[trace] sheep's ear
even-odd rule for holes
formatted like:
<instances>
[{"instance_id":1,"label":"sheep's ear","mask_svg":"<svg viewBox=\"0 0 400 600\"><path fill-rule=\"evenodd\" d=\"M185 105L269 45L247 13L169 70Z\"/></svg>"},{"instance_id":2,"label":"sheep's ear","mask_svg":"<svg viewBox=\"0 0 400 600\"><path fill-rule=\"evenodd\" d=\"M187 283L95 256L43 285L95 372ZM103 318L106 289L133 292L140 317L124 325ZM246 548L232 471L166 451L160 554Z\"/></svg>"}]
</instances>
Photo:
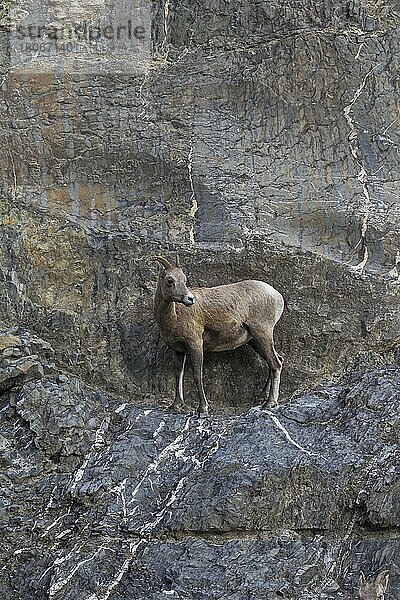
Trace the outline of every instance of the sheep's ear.
<instances>
[{"instance_id":1,"label":"sheep's ear","mask_svg":"<svg viewBox=\"0 0 400 600\"><path fill-rule=\"evenodd\" d=\"M366 583L366 579L364 574L362 570L360 573L360 577L359 580L361 585L365 585Z\"/></svg>"},{"instance_id":2,"label":"sheep's ear","mask_svg":"<svg viewBox=\"0 0 400 600\"><path fill-rule=\"evenodd\" d=\"M182 267L180 265L180 261L178 253L176 253L175 264L176 262L176 267L178 268Z\"/></svg>"},{"instance_id":3,"label":"sheep's ear","mask_svg":"<svg viewBox=\"0 0 400 600\"><path fill-rule=\"evenodd\" d=\"M165 269L170 270L168 269L173 269L173 267L170 262L166 259L162 257L158 256L155 256L154 259L155 260L162 265Z\"/></svg>"},{"instance_id":4,"label":"sheep's ear","mask_svg":"<svg viewBox=\"0 0 400 600\"><path fill-rule=\"evenodd\" d=\"M375 581L376 585L380 585L382 587L383 591L386 591L389 581L389 571L385 570L380 573L377 577Z\"/></svg>"}]
</instances>

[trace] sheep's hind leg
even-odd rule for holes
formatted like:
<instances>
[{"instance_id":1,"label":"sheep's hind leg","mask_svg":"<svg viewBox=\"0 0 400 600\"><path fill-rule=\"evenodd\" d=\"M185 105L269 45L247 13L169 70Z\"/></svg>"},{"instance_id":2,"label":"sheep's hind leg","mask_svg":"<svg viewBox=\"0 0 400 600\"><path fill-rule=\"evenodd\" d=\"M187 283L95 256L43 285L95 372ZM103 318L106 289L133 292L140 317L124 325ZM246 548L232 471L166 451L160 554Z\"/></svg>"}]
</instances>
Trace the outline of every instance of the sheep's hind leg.
<instances>
[{"instance_id":1,"label":"sheep's hind leg","mask_svg":"<svg viewBox=\"0 0 400 600\"><path fill-rule=\"evenodd\" d=\"M260 399L264 399L268 397L271 386L271 373L269 373L265 384L259 396Z\"/></svg>"},{"instance_id":2,"label":"sheep's hind leg","mask_svg":"<svg viewBox=\"0 0 400 600\"><path fill-rule=\"evenodd\" d=\"M266 398L268 397L271 385L271 371L269 368L269 373L266 381L260 393L255 395L254 404L264 403ZM266 360L265 355L259 347L258 343L251 339L248 343L249 346L252 347L255 352L265 360Z\"/></svg>"},{"instance_id":3,"label":"sheep's hind leg","mask_svg":"<svg viewBox=\"0 0 400 600\"><path fill-rule=\"evenodd\" d=\"M184 402L184 396L183 387L184 375L186 359L186 353L182 352L174 352L175 364L175 381L176 385L175 390L175 399L170 408L173 409L178 409Z\"/></svg>"},{"instance_id":4,"label":"sheep's hind leg","mask_svg":"<svg viewBox=\"0 0 400 600\"><path fill-rule=\"evenodd\" d=\"M247 343L268 363L269 369L269 375L262 392L263 401L262 406L264 408L276 406L278 402L280 379L283 361L281 356L277 353L274 346L273 337L268 329L248 326L252 339Z\"/></svg>"}]
</instances>

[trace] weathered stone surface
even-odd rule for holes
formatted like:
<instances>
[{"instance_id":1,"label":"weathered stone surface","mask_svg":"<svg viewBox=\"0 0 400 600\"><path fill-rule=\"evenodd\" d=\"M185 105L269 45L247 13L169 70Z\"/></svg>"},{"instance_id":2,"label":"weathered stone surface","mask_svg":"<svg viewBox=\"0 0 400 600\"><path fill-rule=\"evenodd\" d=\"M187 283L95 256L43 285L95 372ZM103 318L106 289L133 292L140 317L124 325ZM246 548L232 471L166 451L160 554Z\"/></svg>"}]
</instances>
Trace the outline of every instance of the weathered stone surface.
<instances>
[{"instance_id":1,"label":"weathered stone surface","mask_svg":"<svg viewBox=\"0 0 400 600\"><path fill-rule=\"evenodd\" d=\"M3 556L5 561L1 586L4 598L32 598L109 600L179 598L238 598L347 599L355 590L358 570L376 571L387 566L391 571L390 599L396 597L399 583L396 558L399 551L399 422L400 376L397 365L364 373L355 370L343 385L325 386L270 411L262 412L256 407L241 415L201 419L185 414L177 415L148 406L136 406L91 390L77 380L61 374L25 382L19 390L3 394L3 413L8 408L2 431Z\"/></svg>"},{"instance_id":2,"label":"weathered stone surface","mask_svg":"<svg viewBox=\"0 0 400 600\"><path fill-rule=\"evenodd\" d=\"M14 328L11 332L7 330L0 330L0 393L14 388L18 388L23 382L32 379L39 378L44 375L43 360L47 364L49 356L52 350L49 344L21 329ZM37 352L40 352L42 356L38 356ZM16 333L20 335L13 335ZM47 366L51 369L50 365Z\"/></svg>"},{"instance_id":3,"label":"weathered stone surface","mask_svg":"<svg viewBox=\"0 0 400 600\"><path fill-rule=\"evenodd\" d=\"M30 422L30 429L34 433L36 446L46 454L60 459L71 456L81 458L94 443L99 432L107 428L109 419L104 410L107 405L107 401L100 392L82 392L78 381L60 376L55 379L44 379L39 382L31 382L25 385L18 397L16 407L18 414L26 421Z\"/></svg>"},{"instance_id":4,"label":"weathered stone surface","mask_svg":"<svg viewBox=\"0 0 400 600\"><path fill-rule=\"evenodd\" d=\"M8 13L28 4L23 0L0 6L0 125L2 130L0 221L0 318L8 325L0 333L1 457L0 515L3 528L0 594L5 600L119 600L287 598L305 600L354 598L358 573L390 568L389 600L399 596L399 285L400 279L399 128L399 9L396 0L272 1L167 0L151 2L151 58L133 72L72 72L62 68L23 75L14 68L7 47ZM205 381L213 416L202 422L189 415L195 401L189 374L186 414L173 415L163 409L173 390L171 355L158 337L152 316L152 298L156 274L150 256L178 250L192 285L215 285L252 277L267 280L285 294L289 307L276 330L277 347L286 356L281 397L288 402L268 414L249 409L266 376L266 368L249 348L206 358ZM107 10L102 0L52 4L53 9L89 21Z\"/></svg>"},{"instance_id":5,"label":"weathered stone surface","mask_svg":"<svg viewBox=\"0 0 400 600\"><path fill-rule=\"evenodd\" d=\"M303 2L293 5L285 0L230 4L213 0L190 4L172 1L152 4L152 60L131 73L41 74L19 75L11 64L2 84L2 127L6 138L1 213L3 235L0 247L0 267L5 285L0 291L2 317L33 328L43 337L50 339L61 361L87 379L115 392L171 394L172 376L167 356L153 326L150 303L156 275L148 259L155 252L179 249L191 283L210 285L251 277L269 280L287 296L293 315L285 315L277 333L280 349L287 357L283 389L285 397L337 373L361 351L384 352L399 343L400 327L398 315L399 247L398 90L397 64L399 16L396 2ZM208 385L224 407L248 405L266 372L249 352L241 352L210 360ZM240 364L255 371L251 379L241 376ZM82 3L82 19L94 8Z\"/></svg>"},{"instance_id":6,"label":"weathered stone surface","mask_svg":"<svg viewBox=\"0 0 400 600\"><path fill-rule=\"evenodd\" d=\"M23 322L28 326L34 325L38 334L50 340L55 349L57 360L87 380L114 393L172 395L173 377L171 353L159 338L152 314L152 296L156 278L155 270L147 256L155 253L156 246L149 244L145 257L133 240L115 239L99 241L80 232L70 232L74 237L66 246L56 233L57 221L41 223L35 219L29 226L38 240L54 239L54 247L61 243L65 271L51 267L45 289L42 283L44 264L32 278L32 266L24 248L27 232L20 235L10 228L6 233L11 255L4 267L6 273L19 265L25 294L20 296L12 282L8 281L8 293L12 301L3 303L4 318L18 319L21 310ZM398 344L400 332L397 285L369 276L357 276L343 270L343 266L312 256L295 256L290 251L279 252L264 243L254 242L241 250L185 249L184 263L191 283L197 285L214 285L250 277L269 281L285 294L291 313L285 312L276 330L277 346L286 358L282 386L284 397L340 373L360 352L370 352L371 361L380 363L392 355ZM266 376L266 366L251 349L244 349L208 357L205 369L205 381L212 407L227 411L248 406L260 391ZM82 273L75 270L75 264L82 264ZM191 391L193 386L188 382L187 389Z\"/></svg>"}]
</instances>

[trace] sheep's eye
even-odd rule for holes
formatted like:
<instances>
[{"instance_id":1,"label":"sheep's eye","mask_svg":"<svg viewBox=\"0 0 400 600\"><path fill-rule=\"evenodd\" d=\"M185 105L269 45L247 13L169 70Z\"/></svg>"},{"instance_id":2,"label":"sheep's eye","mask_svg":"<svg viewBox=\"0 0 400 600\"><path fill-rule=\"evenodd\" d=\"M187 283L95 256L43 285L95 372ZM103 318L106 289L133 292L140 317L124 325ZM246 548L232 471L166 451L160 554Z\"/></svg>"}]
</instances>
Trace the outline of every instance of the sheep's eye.
<instances>
[{"instance_id":1,"label":"sheep's eye","mask_svg":"<svg viewBox=\"0 0 400 600\"><path fill-rule=\"evenodd\" d=\"M168 287L173 287L175 286L175 282L172 280L167 280L167 283Z\"/></svg>"}]
</instances>

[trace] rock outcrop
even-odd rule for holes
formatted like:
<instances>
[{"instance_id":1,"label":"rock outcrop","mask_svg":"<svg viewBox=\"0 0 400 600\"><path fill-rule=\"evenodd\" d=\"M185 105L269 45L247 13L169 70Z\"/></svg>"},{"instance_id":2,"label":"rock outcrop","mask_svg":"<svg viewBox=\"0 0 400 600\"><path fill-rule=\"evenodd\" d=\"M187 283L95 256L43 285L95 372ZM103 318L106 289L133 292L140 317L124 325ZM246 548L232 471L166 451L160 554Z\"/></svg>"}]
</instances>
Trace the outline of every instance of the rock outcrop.
<instances>
[{"instance_id":1,"label":"rock outcrop","mask_svg":"<svg viewBox=\"0 0 400 600\"><path fill-rule=\"evenodd\" d=\"M2 183L0 189L0 386L2 424L1 509L3 534L0 594L6 600L100 600L236 598L346 599L354 597L358 573L390 568L389 600L399 596L399 354L400 214L398 102L399 8L396 0L270 1L171 0L133 3L97 0L40 2L17 0L0 5L0 110ZM174 388L170 353L159 338L151 312L156 273L151 256L178 250L191 285L215 285L252 277L268 281L284 294L289 306L276 331L277 348L285 357L280 408L262 414L251 405L266 376L265 366L248 347L206 358L205 382L213 416L202 422L190 415L195 403L190 374L187 379L187 413L175 415L165 409ZM124 26L139 24L142 39L137 60L116 46L80 39L71 56L59 52L46 58L30 44L28 13L55 25ZM21 64L17 50L29 53Z\"/></svg>"},{"instance_id":2,"label":"rock outcrop","mask_svg":"<svg viewBox=\"0 0 400 600\"><path fill-rule=\"evenodd\" d=\"M1 334L1 346L13 350L16 338L25 340L22 356L2 359L0 374L9 373L11 360L16 364L14 374L2 396L3 430L2 436L3 576L2 598L73 600L77 598L97 600L183 598L238 598L346 599L354 593L360 569L391 568L391 599L400 585L397 568L400 518L399 486L400 376L398 365L366 372L354 371L345 384L322 387L267 412L255 407L245 414L199 419L189 414L177 415L153 406L137 406L94 390L73 377L57 372L43 355L35 358L42 374L22 379L16 365L33 361L28 349L33 346L48 349L48 345L22 331Z\"/></svg>"},{"instance_id":3,"label":"rock outcrop","mask_svg":"<svg viewBox=\"0 0 400 600\"><path fill-rule=\"evenodd\" d=\"M156 276L150 258L155 253L178 249L192 285L213 285L249 277L265 279L283 292L292 308L277 331L280 350L287 358L283 390L286 397L301 388L305 390L343 369L362 352L386 353L399 343L400 327L398 315L399 255L398 91L396 63L399 17L397 2L296 2L221 2L214 0L200 2L152 2L153 13L140 16L151 34L151 55L145 54L140 67L129 64L128 72L104 72L91 61L85 45L78 46L74 72L69 62L52 72L47 63L35 62L34 72L24 73L11 57L3 65L1 125L4 137L0 262L3 284L0 289L0 318L31 328L54 345L57 359L84 379L116 393L170 394L173 378L151 318L151 298ZM249 405L265 369L257 366L250 382L238 365L256 365L253 355L241 351L211 362L209 382L223 407ZM102 3L97 1L69 4L66 16L91 23L90 13L102 15ZM48 17L58 18L67 5L59 2L50 5ZM10 10L11 23L16 20L24 1L18 0ZM112 0L117 15L120 0Z\"/></svg>"}]
</instances>

